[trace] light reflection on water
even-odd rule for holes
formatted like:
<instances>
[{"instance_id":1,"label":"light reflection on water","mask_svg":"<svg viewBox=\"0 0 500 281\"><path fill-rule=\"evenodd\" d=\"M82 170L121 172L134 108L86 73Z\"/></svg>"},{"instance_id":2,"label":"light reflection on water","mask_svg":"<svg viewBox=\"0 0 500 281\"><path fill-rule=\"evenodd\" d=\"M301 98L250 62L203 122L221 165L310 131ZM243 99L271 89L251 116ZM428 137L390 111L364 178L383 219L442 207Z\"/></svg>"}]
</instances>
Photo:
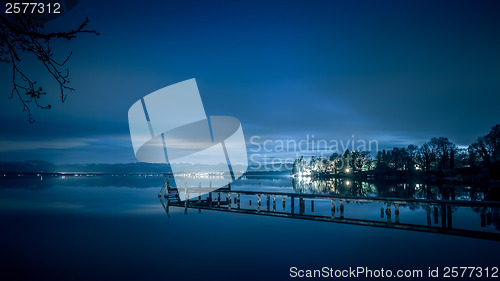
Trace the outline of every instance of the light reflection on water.
<instances>
[{"instance_id":1,"label":"light reflection on water","mask_svg":"<svg viewBox=\"0 0 500 281\"><path fill-rule=\"evenodd\" d=\"M165 278L169 280L220 280L224 275L239 280L287 280L289 266L316 268L324 266L342 267L355 266L374 266L388 268L408 267L425 269L429 266L460 265L496 265L500 242L452 236L380 228L248 215L206 210L191 210L185 216L183 207L171 207L169 218L158 200L158 192L165 181L163 177L116 176L112 177L82 177L66 176L65 180L59 177L0 179L0 221L4 230L0 233L0 276L16 276L21 280L105 280L116 279L129 280ZM429 193L416 185L380 187L376 185L352 182L350 187L328 183L298 185L288 176L261 176L244 178L233 183L232 190L286 193L333 194L355 196L380 196L410 198L426 198ZM474 222L472 228L495 230L493 216L491 225L481 226L480 213L488 211L457 207L453 212L453 226L469 226L469 220ZM346 217L386 220L386 214L381 218L380 206L372 203L358 204L346 203ZM426 225L426 209L409 205L400 207L401 223L415 220ZM474 198L487 198L492 195L476 187L462 187L455 190L455 199ZM316 214L328 212L330 205L318 201L315 206ZM430 194L437 199L446 193L443 188L432 186ZM441 218L438 210L438 223L434 222L434 210L431 210L431 223L438 226ZM242 204L248 204L251 198L242 198ZM306 212L311 212L309 206L306 202Z\"/></svg>"},{"instance_id":2,"label":"light reflection on water","mask_svg":"<svg viewBox=\"0 0 500 281\"><path fill-rule=\"evenodd\" d=\"M49 209L79 212L138 214L161 213L157 202L143 203L152 199L165 181L165 177L159 176L96 176L88 177L68 176L64 178L55 176L46 176L42 179L38 177L11 177L0 179L0 190L3 194L0 198L0 209L27 210L38 210ZM389 198L445 200L480 201L486 200L498 201L497 191L482 187L474 186L460 186L448 184L406 183L372 183L338 179L324 180L298 180L289 176L245 176L231 185L231 189L237 191L246 191L328 195L376 198L380 197ZM471 228L480 230L499 229L498 211L490 208L474 207L453 207L451 212L461 214L454 221L456 225L469 224ZM378 216L384 218L378 211L380 207L374 208L375 204L352 202L349 213L361 218ZM408 204L401 207L403 222L414 222L416 217L420 220L419 214L427 211L425 206L417 204ZM329 211L329 202L316 201L316 214ZM439 212L431 207L432 224L439 224ZM463 222L461 218L473 218L473 222Z\"/></svg>"},{"instance_id":3,"label":"light reflection on water","mask_svg":"<svg viewBox=\"0 0 500 281\"><path fill-rule=\"evenodd\" d=\"M410 198L417 199L452 200L479 201L487 200L492 201L500 201L500 192L493 188L475 185L459 185L443 182L438 183L412 182L396 183L398 182L365 182L346 179L313 180L310 178L303 178L299 179L291 178L293 188L295 192L300 193L327 194L335 194L347 196L376 197Z\"/></svg>"},{"instance_id":4,"label":"light reflection on water","mask_svg":"<svg viewBox=\"0 0 500 281\"><path fill-rule=\"evenodd\" d=\"M188 209L243 213L256 215L285 217L295 219L305 219L338 223L345 223L404 229L418 231L437 232L447 234L481 237L488 239L500 240L500 227L499 212L500 202L492 201L474 201L442 199L437 200L408 197L386 197L369 196L349 193L341 195L335 192L321 192L310 193L302 192L289 193L279 184L275 190L269 189L265 191L247 191L244 183L253 181L246 178L243 183L235 188L220 190L208 193L204 190L197 187L177 190L167 188L160 191L159 198L165 198L165 202L160 200L168 215L170 206L184 207L186 214ZM494 237L486 238L482 233L496 233ZM468 230L477 231L481 233L468 233ZM375 186L371 185L375 191Z\"/></svg>"}]
</instances>

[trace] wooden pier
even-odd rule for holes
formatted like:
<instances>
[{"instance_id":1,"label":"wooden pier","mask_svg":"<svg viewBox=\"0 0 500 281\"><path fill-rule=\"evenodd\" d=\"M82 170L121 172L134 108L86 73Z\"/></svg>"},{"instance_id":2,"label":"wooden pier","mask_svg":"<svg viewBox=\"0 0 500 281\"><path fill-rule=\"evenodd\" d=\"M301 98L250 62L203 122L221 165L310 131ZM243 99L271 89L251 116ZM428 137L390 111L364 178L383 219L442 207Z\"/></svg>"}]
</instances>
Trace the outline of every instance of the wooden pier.
<instances>
[{"instance_id":1,"label":"wooden pier","mask_svg":"<svg viewBox=\"0 0 500 281\"><path fill-rule=\"evenodd\" d=\"M481 229L492 224L492 216L498 221L500 201L471 201L434 200L389 198L375 198L329 195L243 191L231 190L230 184L225 188L215 190L211 188L195 187L171 188L167 182L162 188L158 196L168 216L170 207L184 207L184 213L188 214L188 209L207 210L288 218L378 227L453 235L500 241L500 230L477 230L453 228L453 210L457 208L471 207L482 211L477 214ZM423 224L407 223L401 223L400 210L402 206L411 206L425 209L426 219L422 218ZM380 212L376 219L357 218L346 209L348 203L350 210L354 207L351 203L377 203L374 212ZM184 193L185 200L180 200L180 193Z\"/></svg>"}]
</instances>

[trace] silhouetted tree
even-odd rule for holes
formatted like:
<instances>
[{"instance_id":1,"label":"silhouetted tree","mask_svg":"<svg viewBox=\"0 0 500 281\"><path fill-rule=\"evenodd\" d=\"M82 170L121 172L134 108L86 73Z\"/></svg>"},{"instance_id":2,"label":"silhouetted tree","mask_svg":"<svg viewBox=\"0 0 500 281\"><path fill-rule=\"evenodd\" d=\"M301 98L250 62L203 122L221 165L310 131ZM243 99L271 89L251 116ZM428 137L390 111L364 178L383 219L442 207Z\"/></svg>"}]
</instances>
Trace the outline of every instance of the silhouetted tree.
<instances>
[{"instance_id":1,"label":"silhouetted tree","mask_svg":"<svg viewBox=\"0 0 500 281\"><path fill-rule=\"evenodd\" d=\"M433 169L443 172L443 171L461 168L471 161L478 163L487 164L496 161L500 155L500 124L496 124L487 135L479 138L474 144L470 145L468 150L459 148L445 137L433 138L419 147L412 145L401 148L396 147L388 151L384 150L377 153L376 160L370 159L370 153L367 151L351 151L347 150L341 155L335 153L326 158L316 157L312 157L308 165L302 156L300 159L295 160L292 171L294 173L304 170L313 173L332 173L336 174L340 172L354 173L360 171L375 170L380 174L388 175L392 173L399 174L395 170L406 171L410 174L417 163L427 172Z\"/></svg>"},{"instance_id":2,"label":"silhouetted tree","mask_svg":"<svg viewBox=\"0 0 500 281\"><path fill-rule=\"evenodd\" d=\"M458 149L454 152L454 156L455 160L454 162L455 168L462 168L466 166L469 162L469 157L468 150L464 148L462 149Z\"/></svg>"},{"instance_id":3,"label":"silhouetted tree","mask_svg":"<svg viewBox=\"0 0 500 281\"><path fill-rule=\"evenodd\" d=\"M304 157L305 156L301 156L300 158L295 160L292 167L292 173L295 174L296 174L303 171L304 170L306 165L306 161Z\"/></svg>"},{"instance_id":4,"label":"silhouetted tree","mask_svg":"<svg viewBox=\"0 0 500 281\"><path fill-rule=\"evenodd\" d=\"M88 18L76 28L68 31L52 32L44 33L44 23L51 19L47 14L27 13L14 13L12 14L0 14L0 62L9 63L12 67L12 89L9 98L16 96L23 105L23 111L27 112L28 120L30 123L34 121L31 111L30 103L34 103L36 107L43 109L51 109L51 104L44 105L40 103L40 98L46 94L42 87L20 68L19 62L21 62L23 52L35 56L54 80L59 84L61 102L65 102L66 92L74 89L69 86L69 70L63 70L62 68L71 56L71 51L64 60L56 60L49 43L56 39L63 39L70 40L82 33L88 33L99 34L94 30L86 29L89 22Z\"/></svg>"},{"instance_id":5,"label":"silhouetted tree","mask_svg":"<svg viewBox=\"0 0 500 281\"><path fill-rule=\"evenodd\" d=\"M411 144L406 148L407 156L407 169L410 171L414 170L415 165L418 155L418 147L415 145Z\"/></svg>"},{"instance_id":6,"label":"silhouetted tree","mask_svg":"<svg viewBox=\"0 0 500 281\"><path fill-rule=\"evenodd\" d=\"M392 161L394 164L394 168L397 170L404 170L405 168L406 156L406 152L404 148L395 148L391 151Z\"/></svg>"},{"instance_id":7,"label":"silhouetted tree","mask_svg":"<svg viewBox=\"0 0 500 281\"><path fill-rule=\"evenodd\" d=\"M364 170L369 170L373 168L372 163L373 165L373 161L374 160L370 159L370 152L368 151L360 151L359 154L358 160L358 164L361 170L366 171Z\"/></svg>"},{"instance_id":8,"label":"silhouetted tree","mask_svg":"<svg viewBox=\"0 0 500 281\"><path fill-rule=\"evenodd\" d=\"M456 150L456 146L445 137L440 137L438 138L432 138L429 143L435 148L437 159L439 159L438 162L437 168L440 170L445 170L450 168L450 156L452 152L452 150Z\"/></svg>"},{"instance_id":9,"label":"silhouetted tree","mask_svg":"<svg viewBox=\"0 0 500 281\"><path fill-rule=\"evenodd\" d=\"M425 143L419 148L418 153L418 158L421 165L424 169L424 171L428 171L431 169L431 165L435 158L436 157L434 149L429 143Z\"/></svg>"},{"instance_id":10,"label":"silhouetted tree","mask_svg":"<svg viewBox=\"0 0 500 281\"><path fill-rule=\"evenodd\" d=\"M500 147L500 124L495 124L497 125L493 126L487 135L480 137L474 143L470 145L468 149L470 160L474 164L486 165L494 161L499 161Z\"/></svg>"},{"instance_id":11,"label":"silhouetted tree","mask_svg":"<svg viewBox=\"0 0 500 281\"><path fill-rule=\"evenodd\" d=\"M377 163L377 167L379 165L383 162L383 155L382 151L378 151L376 158ZM384 151L385 153L385 150Z\"/></svg>"}]
</instances>

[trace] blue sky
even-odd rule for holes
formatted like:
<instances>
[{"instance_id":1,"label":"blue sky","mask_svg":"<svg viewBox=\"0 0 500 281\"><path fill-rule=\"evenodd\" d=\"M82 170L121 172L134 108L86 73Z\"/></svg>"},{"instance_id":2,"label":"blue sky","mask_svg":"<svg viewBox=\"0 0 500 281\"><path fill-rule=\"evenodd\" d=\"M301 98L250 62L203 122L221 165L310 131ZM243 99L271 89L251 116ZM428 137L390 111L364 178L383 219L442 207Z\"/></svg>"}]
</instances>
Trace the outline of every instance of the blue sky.
<instances>
[{"instance_id":1,"label":"blue sky","mask_svg":"<svg viewBox=\"0 0 500 281\"><path fill-rule=\"evenodd\" d=\"M165 1L81 1L71 12L48 23L47 30L66 29L76 26L89 16L91 27L99 31L101 36L84 34L75 40L59 42L53 45L61 58L72 49L73 55L67 65L70 69L71 85L76 89L62 105L58 100L57 87L43 75L42 65L26 55L22 65L27 72L38 78L53 95L45 100L53 105L52 110L35 110L36 124L28 124L19 101L7 99L11 86L9 65L1 64L0 117L5 121L0 124L0 161L36 159L59 163L110 163L135 162L128 129L127 113L130 106L140 98L160 88L191 78L196 78L207 115L228 115L240 119L247 141L253 136L260 136L264 139L304 139L313 133L317 139L350 139L353 134L360 139L377 139L381 147L421 144L434 136L446 136L458 145L465 146L487 133L490 127L499 122L498 107L500 103L500 4L496 1L339 1L237 1L215 2Z\"/></svg>"}]
</instances>

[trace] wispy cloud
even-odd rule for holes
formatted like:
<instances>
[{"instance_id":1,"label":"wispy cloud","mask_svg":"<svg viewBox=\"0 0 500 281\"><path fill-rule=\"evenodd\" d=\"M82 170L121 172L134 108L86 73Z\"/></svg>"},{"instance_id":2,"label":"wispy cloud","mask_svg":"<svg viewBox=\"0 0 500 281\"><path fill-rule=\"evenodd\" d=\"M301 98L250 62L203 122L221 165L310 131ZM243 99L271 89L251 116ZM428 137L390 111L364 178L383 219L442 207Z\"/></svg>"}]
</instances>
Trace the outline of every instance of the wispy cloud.
<instances>
[{"instance_id":1,"label":"wispy cloud","mask_svg":"<svg viewBox=\"0 0 500 281\"><path fill-rule=\"evenodd\" d=\"M26 140L0 140L0 152L11 151L21 151L43 149L66 149L78 147L83 147L88 146L91 142L97 140L92 138L65 138L63 139L46 139L32 140L34 139Z\"/></svg>"},{"instance_id":2,"label":"wispy cloud","mask_svg":"<svg viewBox=\"0 0 500 281\"><path fill-rule=\"evenodd\" d=\"M0 152L28 151L33 150L39 150L52 149L63 150L77 148L81 148L97 146L126 146L130 145L130 137L123 135L111 135L107 136L78 137L74 138L43 138L23 140L24 139L6 138L0 139Z\"/></svg>"}]
</instances>

